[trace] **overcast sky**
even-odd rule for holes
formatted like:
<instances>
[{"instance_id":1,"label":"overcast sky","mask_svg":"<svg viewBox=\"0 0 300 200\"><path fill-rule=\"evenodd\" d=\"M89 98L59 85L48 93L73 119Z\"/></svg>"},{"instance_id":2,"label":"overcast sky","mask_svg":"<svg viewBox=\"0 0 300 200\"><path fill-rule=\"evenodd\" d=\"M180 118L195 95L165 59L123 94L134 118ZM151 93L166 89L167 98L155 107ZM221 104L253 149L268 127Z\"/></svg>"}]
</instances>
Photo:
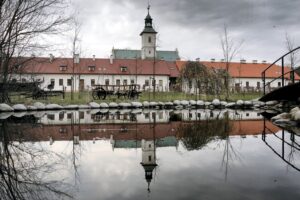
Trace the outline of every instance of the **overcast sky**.
<instances>
[{"instance_id":1,"label":"overcast sky","mask_svg":"<svg viewBox=\"0 0 300 200\"><path fill-rule=\"evenodd\" d=\"M150 0L151 6L150 13L153 19L154 26L158 34L158 49L163 50L174 50L178 48L181 58L186 60L190 59L193 60L198 57L202 60L210 60L211 58L222 59L222 54L220 40L220 36L223 32L224 23L226 24L231 37L237 42L244 41L242 46L235 60L245 59L249 61L254 59L261 60L273 61L287 51L285 44L286 31L294 41L296 47L300 44L300 0ZM148 0L72 0L79 13L78 17L82 24L81 33L82 56L90 57L94 54L98 57L109 57L112 47L117 48L141 49L141 39L139 35L144 26L144 19L147 13L147 6Z\"/></svg>"}]
</instances>

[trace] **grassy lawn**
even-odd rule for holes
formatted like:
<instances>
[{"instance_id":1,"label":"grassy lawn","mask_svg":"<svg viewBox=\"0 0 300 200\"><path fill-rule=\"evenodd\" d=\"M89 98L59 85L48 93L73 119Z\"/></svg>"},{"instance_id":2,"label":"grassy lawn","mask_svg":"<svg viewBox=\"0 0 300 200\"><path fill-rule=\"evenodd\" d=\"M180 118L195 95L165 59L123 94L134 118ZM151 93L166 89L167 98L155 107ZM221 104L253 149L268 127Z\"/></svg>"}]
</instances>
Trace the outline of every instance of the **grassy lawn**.
<instances>
[{"instance_id":1,"label":"grassy lawn","mask_svg":"<svg viewBox=\"0 0 300 200\"><path fill-rule=\"evenodd\" d=\"M37 100L33 100L32 98L26 98L22 96L18 95L11 96L12 103L16 104L17 103L21 103L29 105L35 102L54 103L62 105L77 104L85 104L89 102L94 101L90 93L88 92L78 92L74 93L74 98L75 99L71 100L71 93L69 92L65 94L64 100L61 96L47 97L49 98L45 100L41 99ZM155 95L151 92L143 92L138 100L133 101L161 101L163 102L177 100L199 100L211 101L216 98L223 100L225 100L225 96L221 95L220 97L212 95L203 95L197 96L183 93L179 92L156 92ZM256 99L262 95L259 93L236 93L230 95L229 101L236 101L240 99L243 100L249 100ZM123 102L130 102L131 100L121 97L119 100L116 96L112 96L102 100L95 100L95 102L118 102L116 103Z\"/></svg>"}]
</instances>

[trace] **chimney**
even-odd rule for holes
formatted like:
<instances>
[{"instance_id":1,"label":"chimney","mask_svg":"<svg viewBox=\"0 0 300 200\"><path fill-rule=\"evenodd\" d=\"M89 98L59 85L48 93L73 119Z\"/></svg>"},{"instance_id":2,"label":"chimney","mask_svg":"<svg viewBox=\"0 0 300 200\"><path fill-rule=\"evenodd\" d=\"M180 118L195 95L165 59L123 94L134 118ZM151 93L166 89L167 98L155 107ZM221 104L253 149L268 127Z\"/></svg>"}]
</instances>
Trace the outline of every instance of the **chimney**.
<instances>
[{"instance_id":1,"label":"chimney","mask_svg":"<svg viewBox=\"0 0 300 200\"><path fill-rule=\"evenodd\" d=\"M80 60L80 58L79 54L74 54L74 62L75 64L79 64Z\"/></svg>"},{"instance_id":2,"label":"chimney","mask_svg":"<svg viewBox=\"0 0 300 200\"><path fill-rule=\"evenodd\" d=\"M215 58L213 58L212 57L211 62L215 62Z\"/></svg>"},{"instance_id":3,"label":"chimney","mask_svg":"<svg viewBox=\"0 0 300 200\"><path fill-rule=\"evenodd\" d=\"M110 58L110 64L113 64L113 55L111 55Z\"/></svg>"},{"instance_id":4,"label":"chimney","mask_svg":"<svg viewBox=\"0 0 300 200\"><path fill-rule=\"evenodd\" d=\"M200 58L198 58L194 59L198 62L200 61Z\"/></svg>"},{"instance_id":5,"label":"chimney","mask_svg":"<svg viewBox=\"0 0 300 200\"><path fill-rule=\"evenodd\" d=\"M253 64L257 64L257 60L253 60L252 62Z\"/></svg>"},{"instance_id":6,"label":"chimney","mask_svg":"<svg viewBox=\"0 0 300 200\"><path fill-rule=\"evenodd\" d=\"M52 63L54 59L54 58L53 54L49 54L49 59L50 63Z\"/></svg>"},{"instance_id":7,"label":"chimney","mask_svg":"<svg viewBox=\"0 0 300 200\"><path fill-rule=\"evenodd\" d=\"M265 60L263 60L262 63L265 64L268 62Z\"/></svg>"},{"instance_id":8,"label":"chimney","mask_svg":"<svg viewBox=\"0 0 300 200\"><path fill-rule=\"evenodd\" d=\"M219 60L222 62L223 62L226 60L224 59Z\"/></svg>"},{"instance_id":9,"label":"chimney","mask_svg":"<svg viewBox=\"0 0 300 200\"><path fill-rule=\"evenodd\" d=\"M240 62L240 63L245 64L246 62L246 60L245 59L241 59Z\"/></svg>"},{"instance_id":10,"label":"chimney","mask_svg":"<svg viewBox=\"0 0 300 200\"><path fill-rule=\"evenodd\" d=\"M93 61L95 61L96 57L95 59L95 55L91 56L93 57Z\"/></svg>"}]
</instances>

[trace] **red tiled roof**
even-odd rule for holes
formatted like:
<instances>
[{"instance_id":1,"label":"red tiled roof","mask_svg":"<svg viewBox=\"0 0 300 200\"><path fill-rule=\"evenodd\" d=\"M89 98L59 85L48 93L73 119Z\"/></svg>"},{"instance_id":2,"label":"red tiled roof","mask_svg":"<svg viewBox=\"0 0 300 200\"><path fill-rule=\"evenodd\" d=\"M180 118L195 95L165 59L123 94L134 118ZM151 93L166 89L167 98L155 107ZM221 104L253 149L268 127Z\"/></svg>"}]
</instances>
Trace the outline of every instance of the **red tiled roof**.
<instances>
[{"instance_id":1,"label":"red tiled roof","mask_svg":"<svg viewBox=\"0 0 300 200\"><path fill-rule=\"evenodd\" d=\"M265 63L247 63L231 62L229 68L229 73L231 77L252 78L261 78L262 76L262 72L271 64ZM281 66L275 65L268 70L267 69L266 76L268 78L276 78L280 76L281 74ZM202 64L208 67L216 69L226 69L226 63L224 62L215 62L203 61ZM180 72L185 65L187 61L176 61L176 64ZM287 72L291 70L291 69L285 66L284 71ZM300 77L295 74L295 79L300 79ZM289 78L289 74L284 77Z\"/></svg>"},{"instance_id":2,"label":"red tiled roof","mask_svg":"<svg viewBox=\"0 0 300 200\"><path fill-rule=\"evenodd\" d=\"M50 136L55 140L72 140L73 136L76 135L80 136L80 140L93 140L93 138L102 138L109 139L112 134L115 140L150 139L154 137L158 139L170 136L175 136L179 139L183 137L181 132L179 128L180 124L184 123L188 124L199 123L205 123L205 121L201 121L195 122L196 121L190 122L178 122L162 123L158 123L154 126L151 124L87 124L75 125L72 127L69 125L46 125L33 127L30 125L25 125L23 124L11 126L15 128L16 126L24 132L22 135L24 141L48 141ZM241 120L239 121L230 121L231 128L229 134L230 136L243 135L257 135L262 134L264 127L264 120ZM266 125L271 132L267 132L267 134L274 133L278 132L280 129L267 120ZM15 140L20 136L12 134L12 139ZM126 132L120 131L125 127L127 128ZM61 133L60 129L65 129L65 132ZM107 131L96 131L99 129L104 129ZM15 139L14 136L18 136Z\"/></svg>"},{"instance_id":3,"label":"red tiled roof","mask_svg":"<svg viewBox=\"0 0 300 200\"><path fill-rule=\"evenodd\" d=\"M136 75L134 74L143 75L151 75L155 73L155 75L164 75L172 77L178 77L179 73L175 62L158 60L160 61L155 61L155 66L153 60L149 60L119 59L114 59L112 64L110 64L110 59L97 59L93 60L92 58L81 58L79 64L74 64L74 73L87 74L93 74L97 75L101 74L118 75ZM27 64L22 68L24 69L23 73L46 74L69 74L73 73L73 58L55 58L51 63L49 58L36 58L26 63ZM123 66L127 67L127 71L122 72L120 68ZM60 71L60 66L67 66L65 71ZM95 70L90 72L89 66L94 66Z\"/></svg>"}]
</instances>

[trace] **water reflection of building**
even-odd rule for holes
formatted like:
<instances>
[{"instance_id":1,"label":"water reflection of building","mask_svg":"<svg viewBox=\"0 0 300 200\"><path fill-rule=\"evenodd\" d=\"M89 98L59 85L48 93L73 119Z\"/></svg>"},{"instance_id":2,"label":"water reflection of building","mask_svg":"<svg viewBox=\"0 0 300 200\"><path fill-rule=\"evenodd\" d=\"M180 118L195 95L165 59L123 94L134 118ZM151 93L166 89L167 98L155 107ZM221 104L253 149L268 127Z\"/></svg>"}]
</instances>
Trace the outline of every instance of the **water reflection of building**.
<instances>
[{"instance_id":1,"label":"water reflection of building","mask_svg":"<svg viewBox=\"0 0 300 200\"><path fill-rule=\"evenodd\" d=\"M37 116L37 124L33 126L29 123L19 123L19 119L16 124L14 121L15 117L6 119L13 124L14 130L18 130L18 132L22 132L23 141L47 141L51 138L50 143L61 140L73 140L77 135L76 141L81 140L85 140L110 139L112 135L115 142L112 148L141 148L141 139L149 139L153 137L152 130L155 129L156 135L156 143L158 147L165 146L176 146L177 142L181 136L178 130L178 126L182 123L195 123L195 116L201 115L201 119L197 119L197 123L201 123L207 120L214 119L222 119L227 110L192 110L168 111L148 110L136 114L131 112L114 114L110 112L108 120L100 114L101 120L98 122L90 122L92 109L87 111L73 111L49 112L46 114L42 112L30 113L33 116ZM234 111L228 110L227 115L233 128L232 128L228 135L248 135L261 134L264 126L262 117L258 115L255 111ZM274 132L280 129L268 122L269 126ZM180 121L173 120L171 115L178 115ZM48 115L54 115L54 120L48 119ZM154 119L156 124L154 128L152 126ZM160 116L162 114L162 120L159 120ZM61 115L61 121L58 119ZM80 114L82 112L85 114ZM63 118L63 116L68 118Z\"/></svg>"},{"instance_id":2,"label":"water reflection of building","mask_svg":"<svg viewBox=\"0 0 300 200\"><path fill-rule=\"evenodd\" d=\"M148 186L148 190L150 193L150 184L153 177L153 172L156 167L157 167L156 158L156 149L155 142L154 140L150 140L148 141L143 139L142 142L142 160L141 164L143 167L145 171L145 178L147 182Z\"/></svg>"},{"instance_id":3,"label":"water reflection of building","mask_svg":"<svg viewBox=\"0 0 300 200\"><path fill-rule=\"evenodd\" d=\"M119 124L126 123L153 123L154 121L158 123L165 123L169 122L170 117L175 114L180 116L181 120L186 121L202 120L211 119L219 119L225 116L230 118L234 120L238 119L245 120L253 120L264 119L261 115L255 111L229 110L211 110L207 109L189 110L188 109L171 111L173 110L149 110L145 109L143 110L139 109L135 110L105 110L95 109L97 110L75 111L59 111L47 112L47 114L42 112L39 113L40 118L39 122L43 124L70 124L72 120L77 124L96 124L119 123Z\"/></svg>"}]
</instances>

